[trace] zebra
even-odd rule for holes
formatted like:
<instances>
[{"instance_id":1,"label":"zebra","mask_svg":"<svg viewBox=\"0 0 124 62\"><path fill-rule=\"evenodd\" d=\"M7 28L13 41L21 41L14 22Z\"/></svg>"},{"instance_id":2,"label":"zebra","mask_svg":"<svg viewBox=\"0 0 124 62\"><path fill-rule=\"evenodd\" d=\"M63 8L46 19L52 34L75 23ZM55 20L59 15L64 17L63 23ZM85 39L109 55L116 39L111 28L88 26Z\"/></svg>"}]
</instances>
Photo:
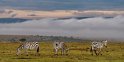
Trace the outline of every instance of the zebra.
<instances>
[{"instance_id":1,"label":"zebra","mask_svg":"<svg viewBox=\"0 0 124 62\"><path fill-rule=\"evenodd\" d=\"M26 42L22 44L17 48L17 52L16 55L18 56L20 54L21 50L24 50L28 57L27 49L28 50L36 50L36 51L39 56L39 43L37 42Z\"/></svg>"},{"instance_id":2,"label":"zebra","mask_svg":"<svg viewBox=\"0 0 124 62\"><path fill-rule=\"evenodd\" d=\"M58 50L61 50L61 55L65 55L63 54L67 55L69 54L67 54L69 49L65 43L63 42L58 42L56 41L53 43L55 55L58 55Z\"/></svg>"},{"instance_id":3,"label":"zebra","mask_svg":"<svg viewBox=\"0 0 124 62\"><path fill-rule=\"evenodd\" d=\"M93 52L94 53L97 55L101 54L102 56L101 52L103 47L106 47L107 49L107 43L108 41L107 40L105 41L100 42L94 41L92 43L90 52L91 50L93 56Z\"/></svg>"}]
</instances>

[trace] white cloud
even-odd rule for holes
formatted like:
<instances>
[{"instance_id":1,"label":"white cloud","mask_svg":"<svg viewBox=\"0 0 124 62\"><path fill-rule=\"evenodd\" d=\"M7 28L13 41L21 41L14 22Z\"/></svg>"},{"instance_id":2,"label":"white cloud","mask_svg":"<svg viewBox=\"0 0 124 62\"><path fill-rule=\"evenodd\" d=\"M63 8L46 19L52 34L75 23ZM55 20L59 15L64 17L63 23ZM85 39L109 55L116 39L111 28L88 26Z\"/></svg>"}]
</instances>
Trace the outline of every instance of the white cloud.
<instances>
[{"instance_id":1,"label":"white cloud","mask_svg":"<svg viewBox=\"0 0 124 62\"><path fill-rule=\"evenodd\" d=\"M66 19L60 20L58 19L46 18L38 20L31 20L20 23L16 23L4 24L0 24L0 34L25 34L42 35L50 35L67 36L72 36L84 38L108 38L108 39L112 38L119 39L123 39L124 37L124 16L116 16L118 17L110 18L106 19L106 18L99 17L83 19Z\"/></svg>"}]
</instances>

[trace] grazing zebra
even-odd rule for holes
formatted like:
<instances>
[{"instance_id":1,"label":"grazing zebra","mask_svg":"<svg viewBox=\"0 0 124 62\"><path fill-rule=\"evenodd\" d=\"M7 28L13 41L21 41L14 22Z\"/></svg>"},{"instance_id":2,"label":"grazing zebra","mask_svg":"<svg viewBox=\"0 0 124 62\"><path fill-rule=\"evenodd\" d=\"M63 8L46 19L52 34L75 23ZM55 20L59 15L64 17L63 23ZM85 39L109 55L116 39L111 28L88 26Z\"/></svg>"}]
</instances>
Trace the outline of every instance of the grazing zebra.
<instances>
[{"instance_id":1,"label":"grazing zebra","mask_svg":"<svg viewBox=\"0 0 124 62\"><path fill-rule=\"evenodd\" d=\"M94 41L92 43L90 52L91 50L93 56L93 52L94 53L97 55L101 54L102 55L101 53L102 49L104 46L107 47L107 40L105 41L100 42Z\"/></svg>"},{"instance_id":2,"label":"grazing zebra","mask_svg":"<svg viewBox=\"0 0 124 62\"><path fill-rule=\"evenodd\" d=\"M28 54L27 51L28 50L36 50L37 54L39 54L39 43L37 42L26 42L22 44L17 48L17 53L15 54L19 55L21 51L21 50L25 50L25 53Z\"/></svg>"},{"instance_id":3,"label":"grazing zebra","mask_svg":"<svg viewBox=\"0 0 124 62\"><path fill-rule=\"evenodd\" d=\"M55 55L58 55L58 50L61 50L61 54L63 55L66 54L67 55L69 49L65 43L63 42L59 42L55 41L53 44L54 47Z\"/></svg>"}]
</instances>

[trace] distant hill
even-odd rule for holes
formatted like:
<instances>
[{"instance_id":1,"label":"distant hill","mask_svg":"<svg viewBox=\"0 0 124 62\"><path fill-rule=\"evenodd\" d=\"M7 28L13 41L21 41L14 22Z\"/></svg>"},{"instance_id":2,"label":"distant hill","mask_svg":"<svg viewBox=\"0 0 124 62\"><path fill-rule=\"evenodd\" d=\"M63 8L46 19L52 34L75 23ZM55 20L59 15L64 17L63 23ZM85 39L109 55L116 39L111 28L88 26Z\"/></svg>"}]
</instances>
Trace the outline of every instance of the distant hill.
<instances>
[{"instance_id":1,"label":"distant hill","mask_svg":"<svg viewBox=\"0 0 124 62\"><path fill-rule=\"evenodd\" d=\"M0 23L16 23L28 21L30 19L26 19L16 18L0 18Z\"/></svg>"},{"instance_id":2,"label":"distant hill","mask_svg":"<svg viewBox=\"0 0 124 62\"><path fill-rule=\"evenodd\" d=\"M29 35L0 35L0 41L2 42L6 41L5 42L7 41L12 42L17 42L21 40L19 39L26 39L26 41L81 41L81 39L71 37L67 37L63 36L65 37L61 36L41 36L35 35L37 36Z\"/></svg>"},{"instance_id":3,"label":"distant hill","mask_svg":"<svg viewBox=\"0 0 124 62\"><path fill-rule=\"evenodd\" d=\"M27 19L15 18L0 18L0 23L17 23L24 22L32 19ZM74 18L75 19L81 19L94 18L92 17L66 17L68 18L64 17L66 18L57 18L54 20L59 20L70 19ZM102 17L105 18L114 18L112 17Z\"/></svg>"}]
</instances>

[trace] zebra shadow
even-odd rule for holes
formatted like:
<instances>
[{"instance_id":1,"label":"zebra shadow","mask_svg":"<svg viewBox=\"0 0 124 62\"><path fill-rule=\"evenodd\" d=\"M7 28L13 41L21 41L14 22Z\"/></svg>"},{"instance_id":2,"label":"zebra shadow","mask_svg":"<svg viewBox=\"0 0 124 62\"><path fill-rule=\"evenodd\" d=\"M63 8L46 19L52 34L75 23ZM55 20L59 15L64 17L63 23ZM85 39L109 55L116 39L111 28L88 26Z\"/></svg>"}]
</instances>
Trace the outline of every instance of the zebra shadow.
<instances>
[{"instance_id":1,"label":"zebra shadow","mask_svg":"<svg viewBox=\"0 0 124 62\"><path fill-rule=\"evenodd\" d=\"M37 59L36 56L37 55L29 54L31 55L26 56L28 55L19 55L21 56L14 55L16 56L11 59ZM38 57L39 57L39 56L38 55Z\"/></svg>"},{"instance_id":2,"label":"zebra shadow","mask_svg":"<svg viewBox=\"0 0 124 62\"><path fill-rule=\"evenodd\" d=\"M35 58L31 58L22 57L18 58L11 58L14 59L37 59Z\"/></svg>"}]
</instances>

